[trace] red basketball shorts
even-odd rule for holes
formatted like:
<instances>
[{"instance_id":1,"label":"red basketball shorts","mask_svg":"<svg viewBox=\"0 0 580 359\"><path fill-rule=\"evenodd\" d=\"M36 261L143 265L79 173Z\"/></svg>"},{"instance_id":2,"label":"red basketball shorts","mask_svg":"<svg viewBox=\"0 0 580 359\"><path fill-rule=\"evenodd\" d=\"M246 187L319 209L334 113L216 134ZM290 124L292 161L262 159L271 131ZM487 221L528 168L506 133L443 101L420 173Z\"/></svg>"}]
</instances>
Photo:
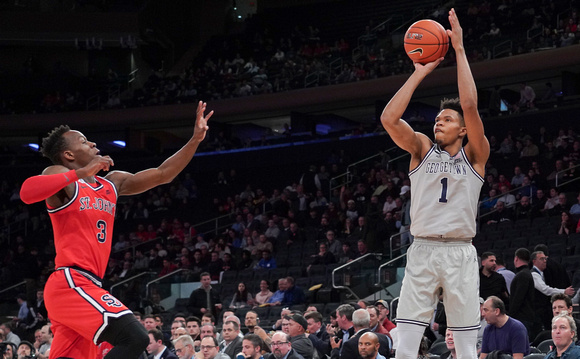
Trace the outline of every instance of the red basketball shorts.
<instances>
[{"instance_id":1,"label":"red basketball shorts","mask_svg":"<svg viewBox=\"0 0 580 359\"><path fill-rule=\"evenodd\" d=\"M94 359L96 357L98 340L111 319L132 313L127 307L105 290L101 288L97 278L89 279L90 275L84 275L72 268L65 268L55 271L49 278L45 287L45 302L49 317L52 324L51 329L54 335L49 357L50 359L62 357L79 359L86 358Z\"/></svg>"}]
</instances>

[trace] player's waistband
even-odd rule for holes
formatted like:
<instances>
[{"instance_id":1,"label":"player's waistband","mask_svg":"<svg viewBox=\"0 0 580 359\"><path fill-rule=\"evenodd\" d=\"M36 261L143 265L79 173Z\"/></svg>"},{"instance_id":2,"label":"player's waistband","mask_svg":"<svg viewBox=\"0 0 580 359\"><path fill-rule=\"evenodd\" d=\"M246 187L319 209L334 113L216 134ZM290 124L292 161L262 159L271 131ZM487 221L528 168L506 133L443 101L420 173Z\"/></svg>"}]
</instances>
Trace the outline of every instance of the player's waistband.
<instances>
[{"instance_id":1,"label":"player's waistband","mask_svg":"<svg viewBox=\"0 0 580 359\"><path fill-rule=\"evenodd\" d=\"M98 276L89 271L76 266L68 266L70 267L63 266L65 267L60 267L56 268L56 270L60 270L71 269L77 271L77 272L93 282L95 284L100 287L102 287L102 279Z\"/></svg>"},{"instance_id":2,"label":"player's waistband","mask_svg":"<svg viewBox=\"0 0 580 359\"><path fill-rule=\"evenodd\" d=\"M417 243L418 244L434 246L447 246L451 245L458 246L464 246L462 245L468 246L472 244L472 238L453 238L431 237L414 237L413 244Z\"/></svg>"}]
</instances>

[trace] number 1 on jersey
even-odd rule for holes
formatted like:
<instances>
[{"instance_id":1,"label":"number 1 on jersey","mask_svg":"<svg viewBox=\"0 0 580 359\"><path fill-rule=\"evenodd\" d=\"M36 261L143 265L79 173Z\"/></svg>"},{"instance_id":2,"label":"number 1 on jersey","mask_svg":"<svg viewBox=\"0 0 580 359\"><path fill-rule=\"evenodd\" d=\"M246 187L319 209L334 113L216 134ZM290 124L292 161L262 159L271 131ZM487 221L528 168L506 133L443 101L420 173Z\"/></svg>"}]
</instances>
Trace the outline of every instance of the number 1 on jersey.
<instances>
[{"instance_id":1,"label":"number 1 on jersey","mask_svg":"<svg viewBox=\"0 0 580 359\"><path fill-rule=\"evenodd\" d=\"M446 177L445 177L441 179L442 189L441 193L441 197L439 198L439 202L442 203L447 203L447 197L446 199L447 193L448 178Z\"/></svg>"}]
</instances>

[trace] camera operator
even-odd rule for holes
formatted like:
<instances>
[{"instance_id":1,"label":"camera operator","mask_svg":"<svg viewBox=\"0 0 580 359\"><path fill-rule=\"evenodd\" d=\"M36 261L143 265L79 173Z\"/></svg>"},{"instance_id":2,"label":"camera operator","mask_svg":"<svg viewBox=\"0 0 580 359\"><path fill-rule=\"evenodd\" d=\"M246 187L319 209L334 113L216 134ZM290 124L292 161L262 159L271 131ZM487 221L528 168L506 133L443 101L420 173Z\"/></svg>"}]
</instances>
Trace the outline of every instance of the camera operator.
<instances>
[{"instance_id":1,"label":"camera operator","mask_svg":"<svg viewBox=\"0 0 580 359\"><path fill-rule=\"evenodd\" d=\"M18 347L17 352L17 359L28 359L35 358L35 353L36 351L32 343L31 343L27 341L22 341Z\"/></svg>"}]
</instances>

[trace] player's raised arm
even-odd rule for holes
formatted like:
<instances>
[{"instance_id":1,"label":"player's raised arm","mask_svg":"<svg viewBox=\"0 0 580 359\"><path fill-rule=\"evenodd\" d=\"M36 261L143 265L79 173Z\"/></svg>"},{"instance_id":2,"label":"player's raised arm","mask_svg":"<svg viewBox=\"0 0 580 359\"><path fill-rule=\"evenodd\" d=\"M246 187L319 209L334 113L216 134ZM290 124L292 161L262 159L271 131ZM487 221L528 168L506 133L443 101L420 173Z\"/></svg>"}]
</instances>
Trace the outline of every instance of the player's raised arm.
<instances>
[{"instance_id":1,"label":"player's raised arm","mask_svg":"<svg viewBox=\"0 0 580 359\"><path fill-rule=\"evenodd\" d=\"M485 164L489 156L489 143L485 136L483 124L477 109L478 101L476 85L469 65L463 44L463 36L461 27L458 18L454 9L449 10L449 19L451 26L451 30L446 30L449 36L456 54L459 98L460 99L467 131L468 141L466 148L467 155L472 164L479 173L483 177Z\"/></svg>"},{"instance_id":2,"label":"player's raised arm","mask_svg":"<svg viewBox=\"0 0 580 359\"><path fill-rule=\"evenodd\" d=\"M208 130L207 122L213 114L213 110L205 115L206 106L205 102L200 101L197 108L195 126L193 135L189 141L178 151L173 155L164 161L159 167L149 169L133 174L127 172L115 171L110 173L106 178L114 182L117 188L119 195L129 195L141 193L161 184L169 183L183 170L190 161L195 153L199 145L203 140Z\"/></svg>"},{"instance_id":3,"label":"player's raised arm","mask_svg":"<svg viewBox=\"0 0 580 359\"><path fill-rule=\"evenodd\" d=\"M422 150L425 145L428 149L431 145L430 140L425 135L415 132L407 122L401 119L401 117L406 109L411 99L413 94L423 79L437 67L443 58L441 58L433 62L423 65L418 63L414 63L415 71L389 102L381 115L381 123L396 144L401 148L407 151L415 158L420 159Z\"/></svg>"}]
</instances>

